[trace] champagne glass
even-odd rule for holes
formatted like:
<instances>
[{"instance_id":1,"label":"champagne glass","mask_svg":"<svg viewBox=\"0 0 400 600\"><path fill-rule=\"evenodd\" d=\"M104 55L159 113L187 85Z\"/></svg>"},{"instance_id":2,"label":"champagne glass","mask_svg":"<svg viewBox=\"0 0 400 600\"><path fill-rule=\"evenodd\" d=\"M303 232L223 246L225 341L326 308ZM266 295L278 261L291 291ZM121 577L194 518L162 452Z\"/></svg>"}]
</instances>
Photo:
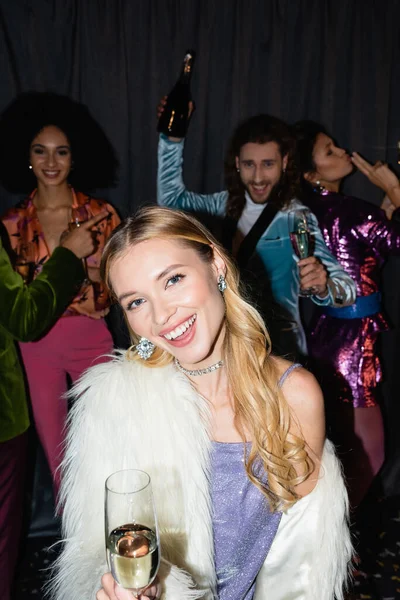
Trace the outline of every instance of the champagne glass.
<instances>
[{"instance_id":1,"label":"champagne glass","mask_svg":"<svg viewBox=\"0 0 400 600\"><path fill-rule=\"evenodd\" d=\"M133 469L117 471L108 477L105 484L105 524L107 559L112 575L119 585L134 592L137 596L153 582L158 570L160 561L159 536L156 513L153 498L150 476L144 471Z\"/></svg>"},{"instance_id":2,"label":"champagne glass","mask_svg":"<svg viewBox=\"0 0 400 600\"><path fill-rule=\"evenodd\" d=\"M27 242L20 240L17 246L16 251L17 256L15 265L15 269L21 276L25 284L29 284L33 279L36 264L35 261L35 248L33 242Z\"/></svg>"},{"instance_id":3,"label":"champagne glass","mask_svg":"<svg viewBox=\"0 0 400 600\"><path fill-rule=\"evenodd\" d=\"M71 231L79 227L89 219L89 216L85 206L82 205L72 208L71 215L71 220L68 225L68 230ZM85 278L82 284L86 286L92 284L88 275L88 269L87 262L86 258L82 258L82 262L85 273Z\"/></svg>"},{"instance_id":4,"label":"champagne glass","mask_svg":"<svg viewBox=\"0 0 400 600\"><path fill-rule=\"evenodd\" d=\"M307 211L303 209L304 210L296 210L289 213L290 231L290 237L293 249L298 258L301 259L307 258L313 254L312 247L312 237L308 227L307 216ZM300 289L299 296L308 297L315 293L313 288L309 288L307 289Z\"/></svg>"}]
</instances>

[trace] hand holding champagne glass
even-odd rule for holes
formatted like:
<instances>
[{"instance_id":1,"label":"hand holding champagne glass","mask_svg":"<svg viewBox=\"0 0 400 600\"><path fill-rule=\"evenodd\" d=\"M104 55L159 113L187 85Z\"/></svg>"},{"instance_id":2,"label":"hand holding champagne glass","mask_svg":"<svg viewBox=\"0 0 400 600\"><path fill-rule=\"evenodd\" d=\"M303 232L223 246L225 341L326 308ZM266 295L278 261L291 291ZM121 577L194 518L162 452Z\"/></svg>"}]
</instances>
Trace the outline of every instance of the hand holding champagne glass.
<instances>
[{"instance_id":1,"label":"hand holding champagne glass","mask_svg":"<svg viewBox=\"0 0 400 600\"><path fill-rule=\"evenodd\" d=\"M70 232L79 227L89 220L89 216L85 206L81 205L80 206L72 208L71 215L71 220L68 225L68 229ZM90 279L88 275L88 270L86 258L83 258L82 261L86 277L84 281L83 280L83 285L90 285L91 283Z\"/></svg>"},{"instance_id":2,"label":"hand holding champagne glass","mask_svg":"<svg viewBox=\"0 0 400 600\"><path fill-rule=\"evenodd\" d=\"M116 472L106 479L105 523L107 559L113 577L120 586L139 595L151 585L155 578L159 567L160 560L158 527L152 492L150 477L143 471L130 469Z\"/></svg>"},{"instance_id":3,"label":"hand holding champagne glass","mask_svg":"<svg viewBox=\"0 0 400 600\"><path fill-rule=\"evenodd\" d=\"M33 279L35 268L35 248L33 242L28 242L20 240L17 247L16 252L17 256L15 264L15 269L21 276L25 284L29 284Z\"/></svg>"}]
</instances>

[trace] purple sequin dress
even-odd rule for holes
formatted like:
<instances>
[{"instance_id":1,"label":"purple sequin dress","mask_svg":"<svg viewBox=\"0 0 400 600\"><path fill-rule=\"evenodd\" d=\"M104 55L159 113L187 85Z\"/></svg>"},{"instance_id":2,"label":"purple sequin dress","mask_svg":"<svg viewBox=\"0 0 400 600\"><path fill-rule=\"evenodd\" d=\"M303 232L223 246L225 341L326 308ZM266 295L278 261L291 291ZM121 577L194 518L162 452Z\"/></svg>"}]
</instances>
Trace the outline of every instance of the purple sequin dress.
<instances>
[{"instance_id":1,"label":"purple sequin dress","mask_svg":"<svg viewBox=\"0 0 400 600\"><path fill-rule=\"evenodd\" d=\"M245 444L241 443L225 443L213 442L211 458L211 494L213 509L213 526L215 561L218 596L219 600L251 600L254 594L256 578L266 558L275 537L281 518L281 512L271 513L266 498L261 492L249 479L245 470L244 459ZM286 378L292 370L302 366L294 363L282 376L278 385L282 386ZM262 477L261 464L255 470L256 476L266 483L266 476ZM250 451L250 443L246 443L246 450Z\"/></svg>"},{"instance_id":2,"label":"purple sequin dress","mask_svg":"<svg viewBox=\"0 0 400 600\"><path fill-rule=\"evenodd\" d=\"M377 347L378 333L389 328L386 320L379 308L377 312L366 317L346 319L332 316L319 312L311 325L308 337L308 345L309 355L322 367L322 380L325 394L328 400L337 401L338 398L345 402L352 403L354 407L371 407L377 405L377 385L382 379L381 363ZM308 205L318 220L326 245L356 283L358 298L374 295L379 292L380 270L383 263L390 254L400 254L400 224L395 217L390 221L380 208L353 197L349 197L336 193L324 191L323 193L313 193L307 200Z\"/></svg>"}]
</instances>

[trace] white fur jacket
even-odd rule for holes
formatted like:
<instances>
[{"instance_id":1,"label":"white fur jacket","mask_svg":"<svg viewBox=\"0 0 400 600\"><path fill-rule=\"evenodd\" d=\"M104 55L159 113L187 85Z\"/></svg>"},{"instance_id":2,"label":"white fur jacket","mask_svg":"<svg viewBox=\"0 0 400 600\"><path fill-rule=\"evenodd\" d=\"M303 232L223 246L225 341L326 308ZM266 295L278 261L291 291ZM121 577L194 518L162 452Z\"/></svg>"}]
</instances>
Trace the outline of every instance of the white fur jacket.
<instances>
[{"instance_id":1,"label":"white fur jacket","mask_svg":"<svg viewBox=\"0 0 400 600\"><path fill-rule=\"evenodd\" d=\"M127 468L139 468L148 472L152 479L160 532L162 561L159 573L163 589L162 600L217 599L213 555L213 545L210 498L208 490L210 439L208 433L209 416L206 403L193 389L188 380L172 366L150 369L128 359L125 353L117 353L112 361L90 368L71 391L75 401L69 420L62 488L64 545L51 584L51 592L56 600L94 600L102 574L108 571L105 552L104 511L104 494L105 480L112 472ZM341 600L352 550L347 523L347 497L338 462L330 442L326 442L319 482L312 492L283 514L274 542L257 579L255 600Z\"/></svg>"}]
</instances>

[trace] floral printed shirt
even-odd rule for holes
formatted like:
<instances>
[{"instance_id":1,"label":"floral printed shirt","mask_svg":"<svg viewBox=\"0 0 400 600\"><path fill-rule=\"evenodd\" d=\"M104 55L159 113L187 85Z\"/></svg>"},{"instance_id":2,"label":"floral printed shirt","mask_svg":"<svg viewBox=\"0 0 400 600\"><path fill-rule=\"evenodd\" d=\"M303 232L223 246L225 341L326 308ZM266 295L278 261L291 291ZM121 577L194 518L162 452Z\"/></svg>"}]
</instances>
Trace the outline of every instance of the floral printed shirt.
<instances>
[{"instance_id":1,"label":"floral printed shirt","mask_svg":"<svg viewBox=\"0 0 400 600\"><path fill-rule=\"evenodd\" d=\"M16 206L8 210L1 219L8 233L12 250L16 253L21 243L29 243L33 249L33 258L35 265L34 278L41 272L43 265L49 258L50 254L33 200L37 190L34 190L30 196ZM99 269L101 257L105 244L114 228L121 222L115 210L111 205L102 200L93 198L82 193L72 190L73 196L72 212L77 211L82 212L86 215L85 220L89 219L104 209L108 209L108 216L95 226L98 233L96 237L98 244L96 251L85 259L88 269ZM63 314L64 318L68 316L85 315L94 318L100 318L107 314L110 302L104 284L99 281L83 283L78 293Z\"/></svg>"}]
</instances>

